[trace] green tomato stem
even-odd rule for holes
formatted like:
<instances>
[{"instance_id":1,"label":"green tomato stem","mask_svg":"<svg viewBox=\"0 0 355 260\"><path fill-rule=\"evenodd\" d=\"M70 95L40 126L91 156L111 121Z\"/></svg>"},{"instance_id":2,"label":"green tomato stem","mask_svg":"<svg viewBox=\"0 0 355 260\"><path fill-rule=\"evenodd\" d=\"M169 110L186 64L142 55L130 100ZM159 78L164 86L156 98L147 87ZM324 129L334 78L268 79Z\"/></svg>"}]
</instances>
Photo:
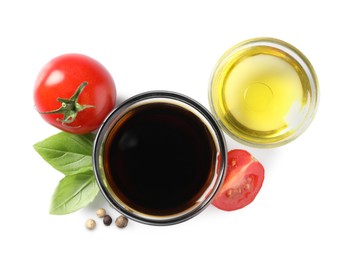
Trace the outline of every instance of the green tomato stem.
<instances>
[{"instance_id":1,"label":"green tomato stem","mask_svg":"<svg viewBox=\"0 0 355 260\"><path fill-rule=\"evenodd\" d=\"M80 112L88 108L93 108L96 106L90 105L82 105L78 103L78 99L80 95L84 89L88 84L88 82L84 81L79 86L73 95L68 99L58 97L57 100L61 103L61 107L57 109L49 111L42 112L38 111L39 113L44 114L63 114L63 119L57 118L56 120L61 122L64 125L72 123L76 118L79 112Z\"/></svg>"}]
</instances>

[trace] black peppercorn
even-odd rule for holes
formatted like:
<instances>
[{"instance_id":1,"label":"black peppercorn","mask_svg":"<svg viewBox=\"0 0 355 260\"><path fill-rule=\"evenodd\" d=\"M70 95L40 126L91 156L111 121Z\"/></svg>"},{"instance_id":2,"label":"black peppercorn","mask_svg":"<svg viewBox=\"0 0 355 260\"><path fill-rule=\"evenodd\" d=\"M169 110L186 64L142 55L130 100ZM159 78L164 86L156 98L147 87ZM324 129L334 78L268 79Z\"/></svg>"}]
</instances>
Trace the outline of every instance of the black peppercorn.
<instances>
[{"instance_id":1,"label":"black peppercorn","mask_svg":"<svg viewBox=\"0 0 355 260\"><path fill-rule=\"evenodd\" d=\"M110 226L112 222L112 218L108 215L105 215L103 219L103 221L104 225L109 226Z\"/></svg>"}]
</instances>

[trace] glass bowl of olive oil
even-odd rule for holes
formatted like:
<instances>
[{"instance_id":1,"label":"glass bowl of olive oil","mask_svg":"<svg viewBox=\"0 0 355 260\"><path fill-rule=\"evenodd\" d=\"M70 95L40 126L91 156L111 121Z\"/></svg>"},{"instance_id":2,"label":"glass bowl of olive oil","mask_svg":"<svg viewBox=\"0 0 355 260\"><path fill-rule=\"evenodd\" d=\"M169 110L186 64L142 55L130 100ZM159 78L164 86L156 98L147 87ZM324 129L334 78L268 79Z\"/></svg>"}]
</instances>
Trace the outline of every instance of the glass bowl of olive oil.
<instances>
[{"instance_id":1,"label":"glass bowl of olive oil","mask_svg":"<svg viewBox=\"0 0 355 260\"><path fill-rule=\"evenodd\" d=\"M283 145L293 140L306 130L315 115L319 100L319 92L317 76L311 64L305 56L293 46L283 41L272 38L255 38L240 43L228 50L220 59L214 69L210 80L209 91L209 101L212 112L226 133L234 139L244 144L255 147L269 148Z\"/></svg>"}]
</instances>

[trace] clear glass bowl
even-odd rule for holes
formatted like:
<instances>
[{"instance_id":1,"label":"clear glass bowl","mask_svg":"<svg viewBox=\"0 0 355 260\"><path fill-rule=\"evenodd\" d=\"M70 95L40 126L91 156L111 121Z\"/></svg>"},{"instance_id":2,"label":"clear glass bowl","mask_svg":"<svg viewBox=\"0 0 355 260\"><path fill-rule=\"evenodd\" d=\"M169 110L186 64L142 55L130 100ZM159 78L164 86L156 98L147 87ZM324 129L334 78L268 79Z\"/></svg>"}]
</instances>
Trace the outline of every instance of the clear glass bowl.
<instances>
[{"instance_id":1,"label":"clear glass bowl","mask_svg":"<svg viewBox=\"0 0 355 260\"><path fill-rule=\"evenodd\" d=\"M106 119L98 132L94 143L93 152L93 162L96 179L99 187L102 193L109 203L117 210L129 218L145 224L158 225L169 225L179 223L193 217L199 213L209 205L218 191L223 182L225 174L227 162L227 150L224 138L223 132L214 118L203 106L186 96L176 93L164 91L155 91L140 94L131 98L123 103L113 111ZM117 129L122 128L126 121L124 120L134 120L136 109L142 109L146 106L155 105L160 105L157 111L161 111L161 107L165 108L173 106L186 113L196 120L200 120L204 135L209 136L210 143L209 147L213 147L213 152L211 158L207 160L210 164L208 170L209 177L197 194L192 203L188 207L182 208L178 208L174 213L158 214L149 212L140 208L134 203L130 203L126 190L132 188L125 184L116 185L108 173L110 169L108 158L111 150L107 148L117 135ZM162 188L161 197L163 197L167 187L172 187L171 167L166 167L166 162L160 162L161 158L154 153L154 159L152 163L138 160L134 162L133 167L135 169L136 164L144 163L142 165L152 164L154 168L148 168L138 172L147 176L154 176L156 170L163 171L164 179L158 182L163 184L153 190ZM166 145L172 145L166 142L163 138L162 141L155 139L154 143L163 143L162 151L163 158L167 152ZM119 153L120 158L125 158L127 148L122 148ZM130 143L130 149L134 149L135 143L143 143L138 137L135 141ZM178 194L171 196L178 196L186 186L178 186ZM186 154L186 150L179 153L179 157L185 158ZM189 160L198 158L194 154L190 152ZM200 174L200 169L198 170L193 170L188 174ZM136 188L136 193L145 194L141 188ZM184 125L188 125L187 121L179 122ZM140 180L137 186L141 187L142 182ZM120 160L116 156L113 160ZM154 138L160 138L160 136L154 136ZM151 126L154 128L156 123ZM121 136L125 136L124 132ZM161 106L163 104L168 106ZM169 161L171 157L169 154Z\"/></svg>"},{"instance_id":2,"label":"clear glass bowl","mask_svg":"<svg viewBox=\"0 0 355 260\"><path fill-rule=\"evenodd\" d=\"M255 147L267 148L280 146L290 142L302 134L310 124L315 116L319 100L319 91L316 73L307 58L295 47L283 41L272 38L254 38L235 45L224 54L217 63L210 78L209 89L209 102L213 114L225 132L234 139L244 144Z\"/></svg>"}]
</instances>

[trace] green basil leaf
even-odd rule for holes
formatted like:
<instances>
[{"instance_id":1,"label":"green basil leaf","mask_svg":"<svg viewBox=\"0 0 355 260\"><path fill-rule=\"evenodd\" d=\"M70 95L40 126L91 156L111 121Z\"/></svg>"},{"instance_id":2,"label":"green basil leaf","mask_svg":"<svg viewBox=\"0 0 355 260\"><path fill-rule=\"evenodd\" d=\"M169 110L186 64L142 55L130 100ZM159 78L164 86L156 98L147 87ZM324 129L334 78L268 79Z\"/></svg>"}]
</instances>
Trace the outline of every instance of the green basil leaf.
<instances>
[{"instance_id":1,"label":"green basil leaf","mask_svg":"<svg viewBox=\"0 0 355 260\"><path fill-rule=\"evenodd\" d=\"M66 176L61 180L56 188L52 197L50 208L50 214L61 215L71 213L80 209L84 207L94 200L99 190L94 175L92 171L87 171L89 172L75 174L75 175Z\"/></svg>"},{"instance_id":2,"label":"green basil leaf","mask_svg":"<svg viewBox=\"0 0 355 260\"><path fill-rule=\"evenodd\" d=\"M95 135L93 134L80 135L72 134L64 132L61 132L35 144L34 148L41 156L47 162L56 169L61 172L65 175L71 175L92 170L92 152L93 142Z\"/></svg>"}]
</instances>

